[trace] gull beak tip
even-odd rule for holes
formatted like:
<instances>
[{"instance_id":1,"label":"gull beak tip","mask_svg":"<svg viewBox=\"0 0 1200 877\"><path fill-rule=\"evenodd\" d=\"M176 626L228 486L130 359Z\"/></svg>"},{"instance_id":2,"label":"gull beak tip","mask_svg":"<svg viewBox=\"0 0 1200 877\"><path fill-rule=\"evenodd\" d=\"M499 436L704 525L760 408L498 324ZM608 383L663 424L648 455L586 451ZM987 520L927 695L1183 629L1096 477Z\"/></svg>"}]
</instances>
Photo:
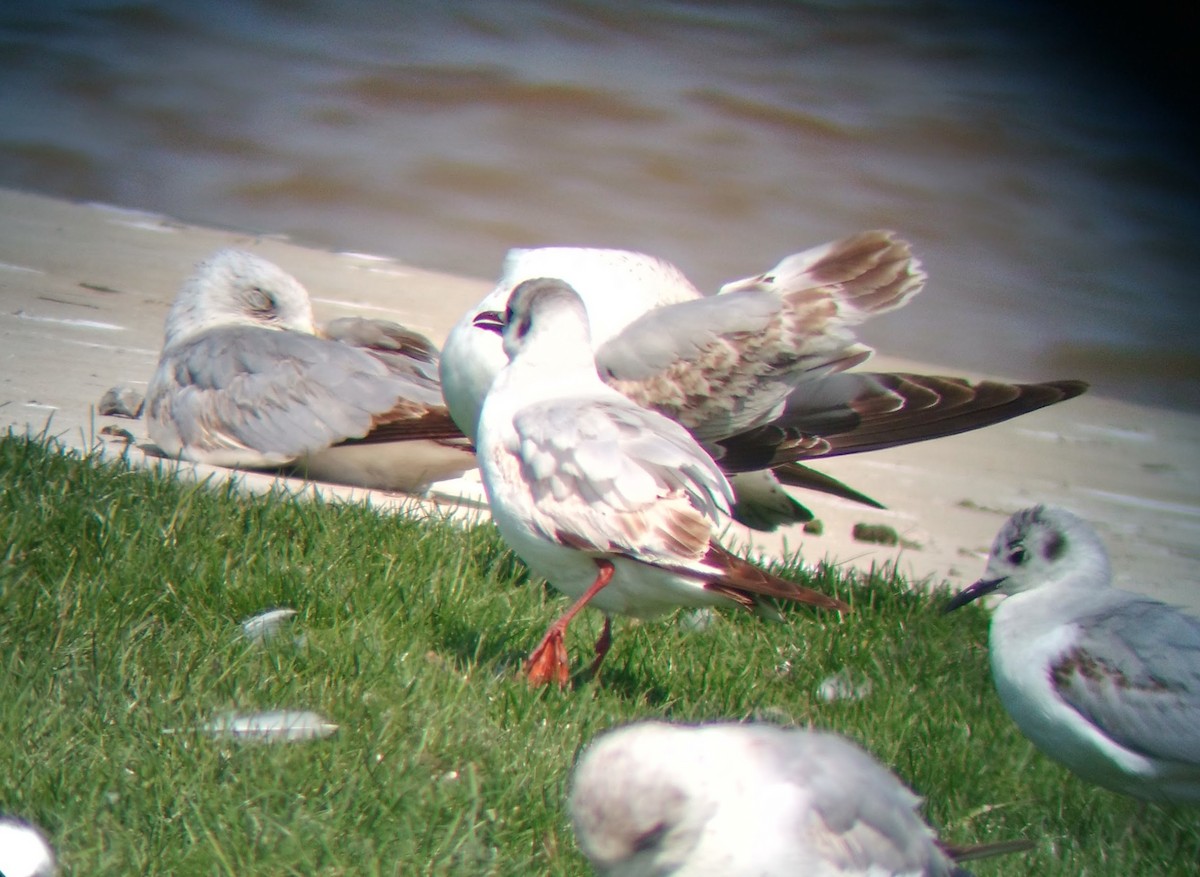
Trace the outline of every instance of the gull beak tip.
<instances>
[{"instance_id":1,"label":"gull beak tip","mask_svg":"<svg viewBox=\"0 0 1200 877\"><path fill-rule=\"evenodd\" d=\"M941 608L941 614L948 614L994 591L1003 583L1005 579L1000 578L992 580L980 579L956 594Z\"/></svg>"}]
</instances>

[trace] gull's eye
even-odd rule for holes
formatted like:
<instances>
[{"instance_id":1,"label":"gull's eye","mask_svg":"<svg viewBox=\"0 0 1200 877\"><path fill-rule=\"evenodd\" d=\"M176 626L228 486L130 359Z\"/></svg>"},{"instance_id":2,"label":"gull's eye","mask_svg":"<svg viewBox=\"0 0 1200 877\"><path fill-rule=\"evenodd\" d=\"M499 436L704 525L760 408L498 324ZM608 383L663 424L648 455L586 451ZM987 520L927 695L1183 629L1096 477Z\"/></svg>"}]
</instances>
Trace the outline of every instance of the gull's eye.
<instances>
[{"instance_id":1,"label":"gull's eye","mask_svg":"<svg viewBox=\"0 0 1200 877\"><path fill-rule=\"evenodd\" d=\"M1023 545L1018 545L1010 546L1006 559L1009 563L1015 566L1019 566L1023 564L1027 558L1027 552Z\"/></svg>"},{"instance_id":2,"label":"gull's eye","mask_svg":"<svg viewBox=\"0 0 1200 877\"><path fill-rule=\"evenodd\" d=\"M632 847L633 852L637 853L644 852L658 846L667 832L668 827L665 822L660 822L651 829L643 833L635 838Z\"/></svg>"},{"instance_id":3,"label":"gull's eye","mask_svg":"<svg viewBox=\"0 0 1200 877\"><path fill-rule=\"evenodd\" d=\"M262 320L275 320L278 315L275 301L269 292L257 286L247 290L246 299L247 312L254 318Z\"/></svg>"}]
</instances>

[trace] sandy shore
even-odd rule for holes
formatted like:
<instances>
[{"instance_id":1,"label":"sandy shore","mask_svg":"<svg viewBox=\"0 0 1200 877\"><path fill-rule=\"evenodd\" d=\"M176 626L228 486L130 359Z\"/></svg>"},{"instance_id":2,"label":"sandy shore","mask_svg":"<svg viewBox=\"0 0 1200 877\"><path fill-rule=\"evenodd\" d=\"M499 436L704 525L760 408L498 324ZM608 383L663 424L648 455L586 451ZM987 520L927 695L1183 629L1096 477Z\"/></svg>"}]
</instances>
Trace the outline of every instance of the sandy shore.
<instances>
[{"instance_id":1,"label":"sandy shore","mask_svg":"<svg viewBox=\"0 0 1200 877\"><path fill-rule=\"evenodd\" d=\"M990 541L1006 516L1020 507L1043 501L1062 504L1093 521L1108 543L1121 585L1200 610L1195 569L1200 553L1200 416L1154 409L1087 395L991 428L956 437L817 464L820 468L889 506L882 512L811 493L803 498L825 524L822 536L806 535L799 528L765 537L734 526L730 540L769 553L787 550L857 568L893 563L910 576L960 586L979 576ZM122 453L126 442L101 432L110 426L133 433L130 459L148 460L137 445L146 438L140 421L95 415L95 407L107 389L122 383L143 391L157 359L164 316L177 288L196 262L220 247L233 246L260 253L300 279L309 289L319 321L348 315L383 316L424 332L439 344L457 317L490 289L491 281L438 274L373 256L306 249L285 240L188 226L164 217L99 205L80 205L0 189L0 428L55 435L65 444L86 448L102 442L107 453ZM889 524L903 538L900 547L855 542L851 529L858 522ZM872 368L961 375L953 366L918 364L877 356ZM411 503L406 497L334 488L326 492L392 506ZM452 484L433 493L441 501L473 486ZM253 475L245 480L251 489L265 489L273 479ZM227 471L195 466L195 472L226 477ZM1087 376L1055 374L1045 379Z\"/></svg>"}]
</instances>

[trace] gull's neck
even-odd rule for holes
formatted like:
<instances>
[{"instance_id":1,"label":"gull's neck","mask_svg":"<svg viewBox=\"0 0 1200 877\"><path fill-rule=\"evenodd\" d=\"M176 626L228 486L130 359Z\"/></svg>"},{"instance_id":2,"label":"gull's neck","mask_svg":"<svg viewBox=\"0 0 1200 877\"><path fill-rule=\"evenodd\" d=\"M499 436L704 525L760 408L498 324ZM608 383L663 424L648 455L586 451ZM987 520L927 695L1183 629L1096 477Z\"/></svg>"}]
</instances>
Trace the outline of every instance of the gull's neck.
<instances>
[{"instance_id":1,"label":"gull's neck","mask_svg":"<svg viewBox=\"0 0 1200 877\"><path fill-rule=\"evenodd\" d=\"M164 346L169 348L188 340L210 329L236 325L244 325L247 321L229 310L215 305L209 301L199 298L183 295L176 299L167 316L164 329Z\"/></svg>"},{"instance_id":2,"label":"gull's neck","mask_svg":"<svg viewBox=\"0 0 1200 877\"><path fill-rule=\"evenodd\" d=\"M496 379L492 391L500 390L519 398L523 404L564 396L574 398L598 395L606 396L616 394L602 382L597 372L586 317L565 312L543 315L531 328L508 364Z\"/></svg>"}]
</instances>

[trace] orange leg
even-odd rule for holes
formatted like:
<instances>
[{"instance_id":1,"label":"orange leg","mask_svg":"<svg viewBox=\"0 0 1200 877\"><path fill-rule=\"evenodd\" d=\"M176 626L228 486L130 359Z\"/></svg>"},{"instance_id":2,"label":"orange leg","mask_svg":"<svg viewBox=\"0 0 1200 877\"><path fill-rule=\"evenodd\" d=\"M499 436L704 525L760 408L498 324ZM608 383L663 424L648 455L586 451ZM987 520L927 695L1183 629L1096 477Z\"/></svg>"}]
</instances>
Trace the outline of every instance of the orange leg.
<instances>
[{"instance_id":1,"label":"orange leg","mask_svg":"<svg viewBox=\"0 0 1200 877\"><path fill-rule=\"evenodd\" d=\"M583 595L549 628L541 642L526 661L525 671L530 683L534 685L543 685L553 682L564 688L569 680L569 662L564 639L567 626L577 613L601 590L610 583L614 572L614 565L608 560L595 560L598 571L596 579ZM592 667L598 667L611 642L608 619L606 619L605 630L597 644L597 658ZM600 644L607 639L602 651Z\"/></svg>"}]
</instances>

